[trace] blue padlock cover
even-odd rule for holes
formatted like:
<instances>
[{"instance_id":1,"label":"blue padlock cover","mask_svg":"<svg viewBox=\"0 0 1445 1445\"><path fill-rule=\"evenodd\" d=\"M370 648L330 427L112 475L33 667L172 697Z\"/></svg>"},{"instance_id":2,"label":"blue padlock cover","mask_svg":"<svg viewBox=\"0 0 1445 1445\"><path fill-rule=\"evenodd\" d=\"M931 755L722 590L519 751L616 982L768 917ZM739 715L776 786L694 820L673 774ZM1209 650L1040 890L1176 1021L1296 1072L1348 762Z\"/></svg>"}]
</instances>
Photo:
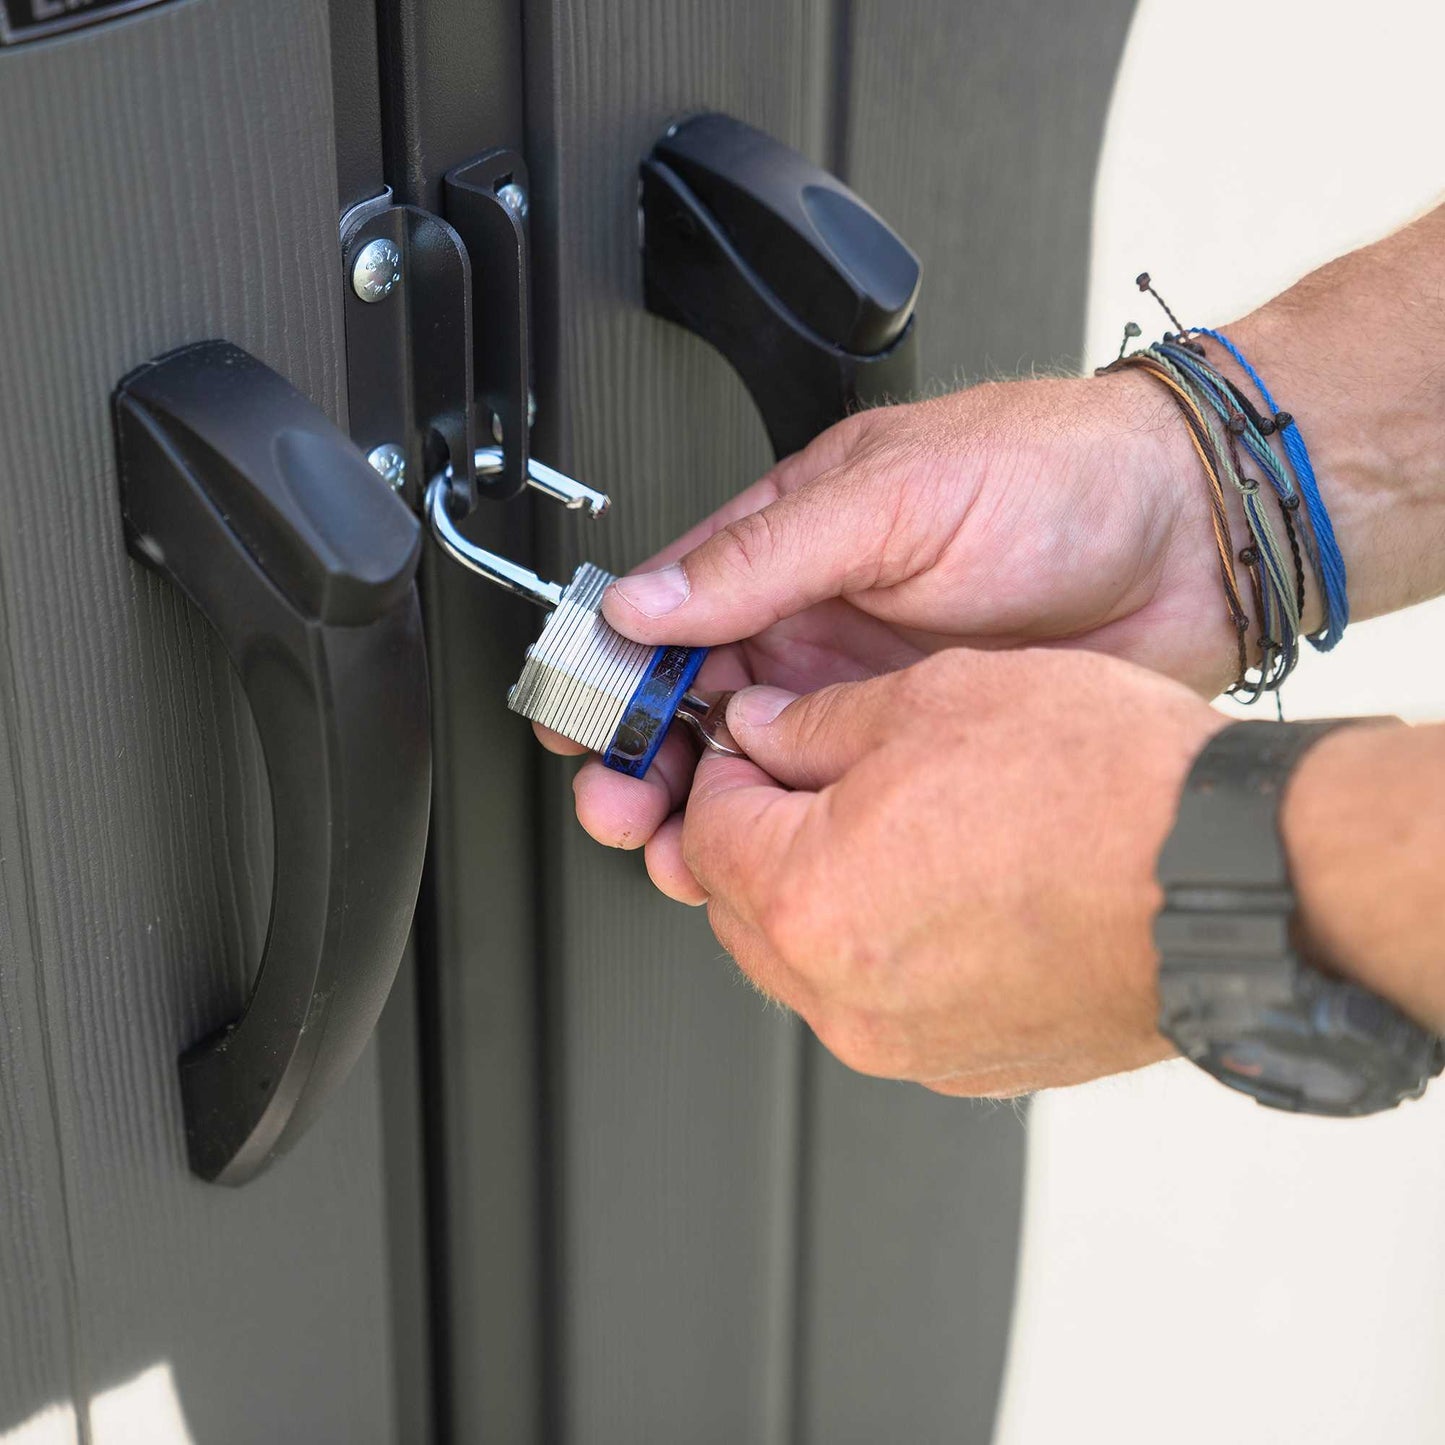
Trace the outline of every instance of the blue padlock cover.
<instances>
[{"instance_id":1,"label":"blue padlock cover","mask_svg":"<svg viewBox=\"0 0 1445 1445\"><path fill-rule=\"evenodd\" d=\"M680 702L694 681L710 649L667 646L656 649L649 663L647 671L628 703L624 716L601 759L607 767L638 778L645 775L662 743Z\"/></svg>"}]
</instances>

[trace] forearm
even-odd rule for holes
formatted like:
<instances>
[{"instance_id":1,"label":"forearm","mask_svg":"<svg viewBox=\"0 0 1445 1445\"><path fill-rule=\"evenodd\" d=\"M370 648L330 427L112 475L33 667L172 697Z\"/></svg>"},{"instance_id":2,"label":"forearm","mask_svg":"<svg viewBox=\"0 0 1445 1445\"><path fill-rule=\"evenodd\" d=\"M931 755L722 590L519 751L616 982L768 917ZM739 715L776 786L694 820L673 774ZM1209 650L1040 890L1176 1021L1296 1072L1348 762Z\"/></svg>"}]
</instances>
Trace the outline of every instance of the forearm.
<instances>
[{"instance_id":1,"label":"forearm","mask_svg":"<svg viewBox=\"0 0 1445 1445\"><path fill-rule=\"evenodd\" d=\"M1358 621L1445 593L1445 354L1445 206L1389 237L1328 264L1226 331L1267 381L1278 403L1296 416L1309 448L1348 570L1351 613ZM1207 342L1211 359L1250 389L1219 347ZM1319 598L1307 612L1311 626L1319 620Z\"/></svg>"},{"instance_id":2,"label":"forearm","mask_svg":"<svg viewBox=\"0 0 1445 1445\"><path fill-rule=\"evenodd\" d=\"M1445 725L1348 727L1330 735L1307 754L1289 787L1282 812L1282 824L1300 904L1300 917L1307 951L1328 966L1387 997L1426 1026L1445 1033Z\"/></svg>"}]
</instances>

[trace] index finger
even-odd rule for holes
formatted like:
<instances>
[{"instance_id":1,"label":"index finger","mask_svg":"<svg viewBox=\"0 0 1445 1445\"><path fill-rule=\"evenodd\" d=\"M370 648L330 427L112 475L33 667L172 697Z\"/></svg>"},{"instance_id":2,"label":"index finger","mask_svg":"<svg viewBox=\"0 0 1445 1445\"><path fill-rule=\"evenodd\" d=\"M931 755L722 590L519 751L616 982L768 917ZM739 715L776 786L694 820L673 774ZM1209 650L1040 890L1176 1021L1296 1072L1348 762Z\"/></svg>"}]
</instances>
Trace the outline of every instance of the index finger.
<instances>
[{"instance_id":1,"label":"index finger","mask_svg":"<svg viewBox=\"0 0 1445 1445\"><path fill-rule=\"evenodd\" d=\"M816 800L816 794L785 789L748 759L710 755L700 760L684 816L682 845L685 861L700 885L745 919L756 920L770 896L785 859Z\"/></svg>"}]
</instances>

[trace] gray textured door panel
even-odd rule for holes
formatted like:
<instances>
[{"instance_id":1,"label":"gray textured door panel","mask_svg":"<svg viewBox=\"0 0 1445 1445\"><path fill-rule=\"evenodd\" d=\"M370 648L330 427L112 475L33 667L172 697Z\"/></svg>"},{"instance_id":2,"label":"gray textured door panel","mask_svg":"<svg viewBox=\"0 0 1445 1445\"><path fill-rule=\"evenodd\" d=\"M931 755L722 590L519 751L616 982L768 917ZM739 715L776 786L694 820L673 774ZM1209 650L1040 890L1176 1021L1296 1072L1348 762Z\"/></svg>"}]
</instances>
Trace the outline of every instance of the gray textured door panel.
<instances>
[{"instance_id":1,"label":"gray textured door panel","mask_svg":"<svg viewBox=\"0 0 1445 1445\"><path fill-rule=\"evenodd\" d=\"M270 887L269 801L246 704L219 646L179 595L129 562L122 544L110 439L108 393L122 373L159 351L206 336L226 336L262 357L333 414L341 415L343 374L326 0L188 0L66 38L0 54L0 136L4 136L0 287L0 1432L48 1407L77 1411L83 1439L90 1402L148 1370L153 1389L172 1389L196 1441L386 1440L394 1437L376 1058L371 1050L314 1132L256 1183L236 1191L198 1184L186 1170L175 1061L180 1049L239 1010L264 932Z\"/></svg>"}]
</instances>

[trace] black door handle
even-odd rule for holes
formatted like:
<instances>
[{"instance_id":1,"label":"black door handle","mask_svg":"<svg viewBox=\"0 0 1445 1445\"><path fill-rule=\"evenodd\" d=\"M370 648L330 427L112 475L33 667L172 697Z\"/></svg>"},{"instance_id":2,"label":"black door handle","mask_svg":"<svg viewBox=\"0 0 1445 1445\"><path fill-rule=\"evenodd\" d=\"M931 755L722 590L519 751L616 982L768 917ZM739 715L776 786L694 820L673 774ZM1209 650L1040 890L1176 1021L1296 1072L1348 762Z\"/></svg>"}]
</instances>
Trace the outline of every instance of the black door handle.
<instances>
[{"instance_id":1,"label":"black door handle","mask_svg":"<svg viewBox=\"0 0 1445 1445\"><path fill-rule=\"evenodd\" d=\"M918 382L914 309L922 273L918 258L883 220L836 178L784 144L728 115L700 114L670 127L640 166L644 297L648 309L695 332L718 349L740 375L759 408L777 456L788 455L860 405L907 398Z\"/></svg>"},{"instance_id":2,"label":"black door handle","mask_svg":"<svg viewBox=\"0 0 1445 1445\"><path fill-rule=\"evenodd\" d=\"M260 968L242 1016L181 1055L180 1072L190 1165L204 1179L239 1185L295 1140L347 1072L373 1029L399 964L415 905L429 820L430 757L426 662L414 579L421 551L420 525L344 434L276 373L232 344L212 340L166 355L125 377L113 398L125 534L132 555L176 584L216 628L243 683L263 747L274 810L275 870L270 922Z\"/></svg>"}]
</instances>

